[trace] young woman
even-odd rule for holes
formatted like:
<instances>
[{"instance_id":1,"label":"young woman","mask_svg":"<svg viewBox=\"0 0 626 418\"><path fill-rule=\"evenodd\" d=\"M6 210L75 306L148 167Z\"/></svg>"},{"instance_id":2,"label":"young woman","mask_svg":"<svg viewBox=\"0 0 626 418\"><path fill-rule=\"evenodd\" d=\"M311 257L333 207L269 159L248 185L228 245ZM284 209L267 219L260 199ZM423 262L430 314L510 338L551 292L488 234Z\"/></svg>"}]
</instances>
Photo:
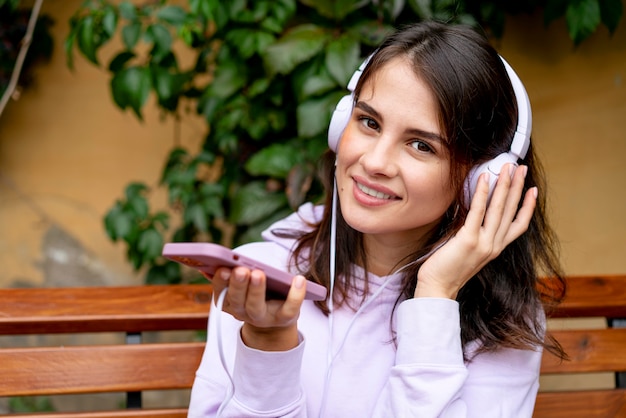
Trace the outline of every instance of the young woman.
<instances>
[{"instance_id":1,"label":"young woman","mask_svg":"<svg viewBox=\"0 0 626 418\"><path fill-rule=\"evenodd\" d=\"M245 245L238 252L295 273L287 300L265 300L265 273L244 268L219 269L211 280L225 315L214 306L210 319L207 346L192 390L189 417L497 417L531 417L536 396L542 349L561 354L558 344L544 341L546 303L558 300L564 288L556 253L554 236L546 221L543 178L530 141L530 113L525 92L513 72L483 37L467 27L424 22L401 29L386 40L369 59L356 83L344 122L339 105L333 120L322 174L329 193L323 206L307 204L263 233L265 242ZM321 302L304 301L306 279L325 285L332 296ZM504 153L507 163L495 162L486 170L478 166Z\"/></svg>"}]
</instances>

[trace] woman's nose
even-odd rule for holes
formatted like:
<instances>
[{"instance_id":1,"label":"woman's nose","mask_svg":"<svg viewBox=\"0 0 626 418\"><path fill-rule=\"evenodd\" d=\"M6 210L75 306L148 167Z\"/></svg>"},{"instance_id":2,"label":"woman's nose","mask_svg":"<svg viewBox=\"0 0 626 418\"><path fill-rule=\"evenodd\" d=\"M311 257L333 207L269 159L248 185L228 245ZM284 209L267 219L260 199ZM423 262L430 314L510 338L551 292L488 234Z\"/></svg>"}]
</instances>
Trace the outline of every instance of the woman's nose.
<instances>
[{"instance_id":1,"label":"woman's nose","mask_svg":"<svg viewBox=\"0 0 626 418\"><path fill-rule=\"evenodd\" d=\"M365 150L360 159L362 165L367 173L374 176L379 175L390 177L392 177L397 174L397 163L396 150L391 140L388 138L380 136L376 141L373 141L372 145Z\"/></svg>"}]
</instances>

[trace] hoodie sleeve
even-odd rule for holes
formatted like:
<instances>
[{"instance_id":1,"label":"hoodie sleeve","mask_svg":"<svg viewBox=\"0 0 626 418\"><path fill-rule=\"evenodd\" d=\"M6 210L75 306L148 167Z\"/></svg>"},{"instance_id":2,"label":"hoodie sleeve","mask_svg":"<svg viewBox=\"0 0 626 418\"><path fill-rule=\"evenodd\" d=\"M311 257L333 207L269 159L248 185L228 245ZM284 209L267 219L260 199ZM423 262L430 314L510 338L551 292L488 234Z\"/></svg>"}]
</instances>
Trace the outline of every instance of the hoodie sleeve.
<instances>
[{"instance_id":1,"label":"hoodie sleeve","mask_svg":"<svg viewBox=\"0 0 626 418\"><path fill-rule=\"evenodd\" d=\"M219 311L213 302L208 325L207 342L201 363L197 371L192 389L188 415L189 418L229 417L306 417L306 400L300 383L301 377L300 373L305 342L300 334L300 344L294 349L284 352L266 352L249 348L243 343L240 333L242 323L228 314ZM283 246L270 242L260 242L247 244L236 249L240 254L261 260L277 268L285 268L291 242L286 240ZM226 365L221 362L220 349L222 353Z\"/></svg>"},{"instance_id":2,"label":"hoodie sleeve","mask_svg":"<svg viewBox=\"0 0 626 418\"><path fill-rule=\"evenodd\" d=\"M188 418L227 417L306 417L305 399L300 383L300 372L304 343L302 336L299 346L286 352L266 352L249 348L243 342L240 336L240 323L229 315L219 312L213 303L209 322L207 344L193 384L188 414ZM220 356L220 343L223 351L226 364L222 363ZM224 321L219 326L217 321Z\"/></svg>"},{"instance_id":3,"label":"hoodie sleeve","mask_svg":"<svg viewBox=\"0 0 626 418\"><path fill-rule=\"evenodd\" d=\"M495 353L477 354L469 363L465 364L461 346L459 308L457 302L450 299L418 298L405 301L398 307L398 346L396 361L387 384L377 403L374 416L430 417L453 418L474 417L479 418L531 417L537 392L541 351L503 349Z\"/></svg>"}]
</instances>

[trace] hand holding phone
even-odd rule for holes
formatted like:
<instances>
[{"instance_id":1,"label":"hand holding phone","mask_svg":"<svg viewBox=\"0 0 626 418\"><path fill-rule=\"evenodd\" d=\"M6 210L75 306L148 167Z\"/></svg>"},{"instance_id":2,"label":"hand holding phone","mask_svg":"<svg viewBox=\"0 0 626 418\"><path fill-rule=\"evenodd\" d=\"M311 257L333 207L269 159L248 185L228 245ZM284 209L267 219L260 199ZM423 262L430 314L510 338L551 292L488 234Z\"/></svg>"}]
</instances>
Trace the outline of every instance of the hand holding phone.
<instances>
[{"instance_id":1,"label":"hand holding phone","mask_svg":"<svg viewBox=\"0 0 626 418\"><path fill-rule=\"evenodd\" d=\"M277 295L281 298L285 298L291 285L294 275L245 256L219 244L211 243L166 243L161 254L169 259L196 269L203 272L213 275L219 267L233 268L239 266L262 270L266 274L267 291L268 295ZM326 296L326 288L319 284L309 281L307 282L305 299L316 300L324 300Z\"/></svg>"}]
</instances>

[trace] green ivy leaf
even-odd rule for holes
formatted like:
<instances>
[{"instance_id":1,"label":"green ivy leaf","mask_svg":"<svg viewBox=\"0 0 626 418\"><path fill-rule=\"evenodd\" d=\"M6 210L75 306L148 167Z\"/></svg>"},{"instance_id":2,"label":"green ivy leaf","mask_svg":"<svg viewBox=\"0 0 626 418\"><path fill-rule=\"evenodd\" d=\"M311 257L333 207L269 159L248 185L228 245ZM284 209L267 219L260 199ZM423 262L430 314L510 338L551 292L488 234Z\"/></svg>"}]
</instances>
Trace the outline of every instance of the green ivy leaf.
<instances>
[{"instance_id":1,"label":"green ivy leaf","mask_svg":"<svg viewBox=\"0 0 626 418\"><path fill-rule=\"evenodd\" d=\"M254 181L244 185L238 190L233 199L231 208L230 217L231 222L237 225L252 225L269 216L280 208L286 205L287 201L285 195L282 193L271 192L267 190L264 182Z\"/></svg>"},{"instance_id":2,"label":"green ivy leaf","mask_svg":"<svg viewBox=\"0 0 626 418\"><path fill-rule=\"evenodd\" d=\"M220 108L223 102L223 99L214 96L210 94L204 94L198 102L198 113L203 116L208 122L212 122L214 120L216 113ZM209 92L207 89L207 93Z\"/></svg>"},{"instance_id":3,"label":"green ivy leaf","mask_svg":"<svg viewBox=\"0 0 626 418\"><path fill-rule=\"evenodd\" d=\"M122 28L122 39L126 49L133 49L136 45L141 35L142 27L140 22L136 21L130 23Z\"/></svg>"},{"instance_id":4,"label":"green ivy leaf","mask_svg":"<svg viewBox=\"0 0 626 418\"><path fill-rule=\"evenodd\" d=\"M208 230L208 217L201 203L196 202L186 207L184 214L184 222L192 224L200 231L205 232Z\"/></svg>"},{"instance_id":5,"label":"green ivy leaf","mask_svg":"<svg viewBox=\"0 0 626 418\"><path fill-rule=\"evenodd\" d=\"M325 62L329 72L340 86L346 86L355 70L361 65L360 50L360 44L356 39L351 36L341 36L335 40L331 41L326 48L326 56Z\"/></svg>"},{"instance_id":6,"label":"green ivy leaf","mask_svg":"<svg viewBox=\"0 0 626 418\"><path fill-rule=\"evenodd\" d=\"M77 44L79 49L87 59L95 65L99 66L98 60L96 55L97 45L95 38L95 25L93 16L87 16L79 22L77 30Z\"/></svg>"},{"instance_id":7,"label":"green ivy leaf","mask_svg":"<svg viewBox=\"0 0 626 418\"><path fill-rule=\"evenodd\" d=\"M368 20L364 20L350 27L348 31L350 33L366 45L373 47L377 47L384 39L388 35L394 31L394 27L388 24L376 21Z\"/></svg>"},{"instance_id":8,"label":"green ivy leaf","mask_svg":"<svg viewBox=\"0 0 626 418\"><path fill-rule=\"evenodd\" d=\"M344 18L353 11L370 2L356 2L353 0L300 0L301 3L316 10L321 15L334 20L340 20Z\"/></svg>"},{"instance_id":9,"label":"green ivy leaf","mask_svg":"<svg viewBox=\"0 0 626 418\"><path fill-rule=\"evenodd\" d=\"M179 6L169 5L157 11L156 15L158 19L160 19L168 23L177 27L181 25L185 22L187 15L184 9Z\"/></svg>"},{"instance_id":10,"label":"green ivy leaf","mask_svg":"<svg viewBox=\"0 0 626 418\"><path fill-rule=\"evenodd\" d=\"M239 53L244 59L250 58L257 51L256 42L256 36L258 31L246 28L242 28L238 29L234 29L228 32L225 37L226 41L230 43Z\"/></svg>"},{"instance_id":11,"label":"green ivy leaf","mask_svg":"<svg viewBox=\"0 0 626 418\"><path fill-rule=\"evenodd\" d=\"M69 34L64 43L64 48L66 56L66 63L69 69L72 70L74 69L73 64L73 50L74 44L76 37L76 32L73 28Z\"/></svg>"},{"instance_id":12,"label":"green ivy leaf","mask_svg":"<svg viewBox=\"0 0 626 418\"><path fill-rule=\"evenodd\" d=\"M135 6L130 2L128 1L122 1L119 6L120 15L125 19L132 21L136 19L137 18L137 14Z\"/></svg>"},{"instance_id":13,"label":"green ivy leaf","mask_svg":"<svg viewBox=\"0 0 626 418\"><path fill-rule=\"evenodd\" d=\"M544 25L548 26L552 21L556 20L565 15L569 2L569 0L547 0L544 10Z\"/></svg>"},{"instance_id":14,"label":"green ivy leaf","mask_svg":"<svg viewBox=\"0 0 626 418\"><path fill-rule=\"evenodd\" d=\"M292 145L284 144L272 144L253 155L245 164L245 170L250 174L254 176L268 176L276 178L284 179L298 160L301 151Z\"/></svg>"},{"instance_id":15,"label":"green ivy leaf","mask_svg":"<svg viewBox=\"0 0 626 418\"><path fill-rule=\"evenodd\" d=\"M149 206L147 201L144 196L140 195L135 195L128 199L128 209L132 210L133 216L140 219L144 219L148 216L149 210Z\"/></svg>"},{"instance_id":16,"label":"green ivy leaf","mask_svg":"<svg viewBox=\"0 0 626 418\"><path fill-rule=\"evenodd\" d=\"M271 75L280 74L288 74L298 65L308 60L319 53L324 47L331 35L324 28L311 24L303 24L292 29L276 42L268 47L263 55L264 64Z\"/></svg>"},{"instance_id":17,"label":"green ivy leaf","mask_svg":"<svg viewBox=\"0 0 626 418\"><path fill-rule=\"evenodd\" d=\"M219 98L224 99L229 97L242 88L243 88L247 81L247 70L238 60L230 59L220 59L218 63L210 85L207 88L206 94Z\"/></svg>"},{"instance_id":18,"label":"green ivy leaf","mask_svg":"<svg viewBox=\"0 0 626 418\"><path fill-rule=\"evenodd\" d=\"M176 284L181 282L181 265L178 263L169 261L162 265L152 265L148 270L145 280L147 284L154 285Z\"/></svg>"},{"instance_id":19,"label":"green ivy leaf","mask_svg":"<svg viewBox=\"0 0 626 418\"><path fill-rule=\"evenodd\" d=\"M160 102L166 101L179 92L179 84L177 76L164 68L155 66L152 70L154 88Z\"/></svg>"},{"instance_id":20,"label":"green ivy leaf","mask_svg":"<svg viewBox=\"0 0 626 418\"><path fill-rule=\"evenodd\" d=\"M104 219L104 224L107 234L114 242L127 236L131 230L133 223L130 215L123 210L120 202L118 201L107 213Z\"/></svg>"},{"instance_id":21,"label":"green ivy leaf","mask_svg":"<svg viewBox=\"0 0 626 418\"><path fill-rule=\"evenodd\" d=\"M115 73L111 81L111 85L114 101L122 109L129 107L133 110L139 119L142 120L141 109L145 103L149 95L151 87L151 76L149 68L135 67L126 68L116 73Z\"/></svg>"},{"instance_id":22,"label":"green ivy leaf","mask_svg":"<svg viewBox=\"0 0 626 418\"><path fill-rule=\"evenodd\" d=\"M324 97L306 100L298 105L296 110L297 114L298 136L306 138L312 137L322 133L327 130L331 114L335 106L344 94L341 92L334 92Z\"/></svg>"},{"instance_id":23,"label":"green ivy leaf","mask_svg":"<svg viewBox=\"0 0 626 418\"><path fill-rule=\"evenodd\" d=\"M600 4L601 17L602 23L608 28L610 33L613 34L616 30L623 13L623 7L622 0L600 0L599 6Z\"/></svg>"},{"instance_id":24,"label":"green ivy leaf","mask_svg":"<svg viewBox=\"0 0 626 418\"><path fill-rule=\"evenodd\" d=\"M144 262L152 260L160 256L163 245L163 238L157 230L153 228L149 228L141 232L138 242L138 250L142 252L143 254L142 258Z\"/></svg>"},{"instance_id":25,"label":"green ivy leaf","mask_svg":"<svg viewBox=\"0 0 626 418\"><path fill-rule=\"evenodd\" d=\"M148 188L145 184L137 182L133 182L128 185L125 189L125 195L127 200L131 200L135 197L140 196L145 192L149 189Z\"/></svg>"},{"instance_id":26,"label":"green ivy leaf","mask_svg":"<svg viewBox=\"0 0 626 418\"><path fill-rule=\"evenodd\" d=\"M146 33L149 37L154 43L154 47L152 51L152 55L158 62L171 52L172 37L168 29L164 25L156 23L156 24L151 25L147 28Z\"/></svg>"},{"instance_id":27,"label":"green ivy leaf","mask_svg":"<svg viewBox=\"0 0 626 418\"><path fill-rule=\"evenodd\" d=\"M104 7L104 14L103 18L102 23L103 28L108 38L113 36L117 27L117 15L114 8L110 6Z\"/></svg>"},{"instance_id":28,"label":"green ivy leaf","mask_svg":"<svg viewBox=\"0 0 626 418\"><path fill-rule=\"evenodd\" d=\"M412 10L421 18L426 20L427 19L432 19L431 0L408 0L408 3Z\"/></svg>"},{"instance_id":29,"label":"green ivy leaf","mask_svg":"<svg viewBox=\"0 0 626 418\"><path fill-rule=\"evenodd\" d=\"M109 71L115 73L121 71L124 67L127 62L136 56L133 52L129 51L122 51L114 57L111 61L109 65Z\"/></svg>"},{"instance_id":30,"label":"green ivy leaf","mask_svg":"<svg viewBox=\"0 0 626 418\"><path fill-rule=\"evenodd\" d=\"M598 0L578 0L569 4L565 16L570 37L574 42L575 45L577 45L592 34L601 22L600 8Z\"/></svg>"},{"instance_id":31,"label":"green ivy leaf","mask_svg":"<svg viewBox=\"0 0 626 418\"><path fill-rule=\"evenodd\" d=\"M205 19L214 23L218 31L228 23L229 17L226 8L226 3L221 0L191 0L189 1L191 12L200 15Z\"/></svg>"}]
</instances>

